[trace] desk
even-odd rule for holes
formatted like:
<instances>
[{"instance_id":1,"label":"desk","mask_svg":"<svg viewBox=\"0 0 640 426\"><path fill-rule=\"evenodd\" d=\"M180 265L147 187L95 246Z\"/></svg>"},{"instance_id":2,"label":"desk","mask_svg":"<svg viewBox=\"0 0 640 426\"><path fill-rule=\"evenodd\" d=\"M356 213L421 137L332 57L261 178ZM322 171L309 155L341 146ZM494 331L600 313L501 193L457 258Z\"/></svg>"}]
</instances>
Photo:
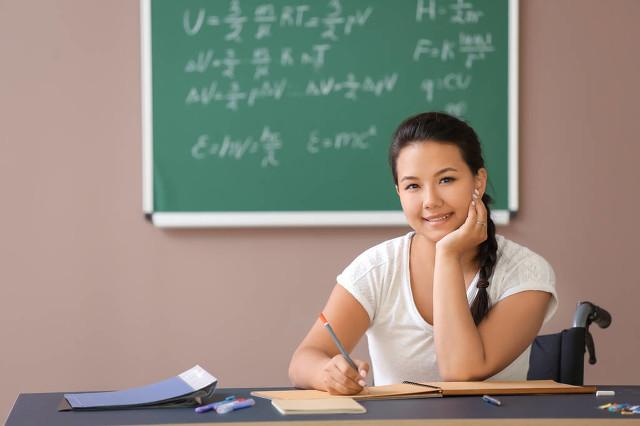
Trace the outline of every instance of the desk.
<instances>
[{"instance_id":1,"label":"desk","mask_svg":"<svg viewBox=\"0 0 640 426\"><path fill-rule=\"evenodd\" d=\"M361 401L368 413L355 415L345 415L281 416L271 405L269 400L258 398L254 407L219 416L214 412L196 414L191 408L79 412L58 412L57 407L64 393L44 393L20 394L8 418L6 426L45 425L49 426L148 425L224 424L237 426L246 425L256 426L293 425L317 426L327 424L337 424L342 426L369 425L491 425L499 423L513 425L579 425L640 424L640 415L625 416L597 409L598 405L608 402L624 402L640 404L640 386L604 386L601 388L616 390L616 397L597 397L593 394L557 395L499 396L504 405L497 407L483 402L480 397L471 396L400 400ZM216 390L217 400L232 394L247 397L252 389L223 388Z\"/></svg>"}]
</instances>

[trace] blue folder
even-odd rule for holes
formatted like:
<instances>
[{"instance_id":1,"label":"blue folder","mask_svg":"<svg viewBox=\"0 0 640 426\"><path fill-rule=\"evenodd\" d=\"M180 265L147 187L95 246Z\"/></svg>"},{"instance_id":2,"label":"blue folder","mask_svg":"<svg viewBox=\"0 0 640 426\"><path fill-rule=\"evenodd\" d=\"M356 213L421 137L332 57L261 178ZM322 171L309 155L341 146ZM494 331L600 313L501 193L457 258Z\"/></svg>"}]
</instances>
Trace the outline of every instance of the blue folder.
<instances>
[{"instance_id":1,"label":"blue folder","mask_svg":"<svg viewBox=\"0 0 640 426\"><path fill-rule=\"evenodd\" d=\"M64 399L59 407L59 411L78 410L88 410L165 407L180 407L201 405L204 401L211 400L217 384L217 379L201 367L197 365L192 368L174 377L153 384L119 391L64 394Z\"/></svg>"}]
</instances>

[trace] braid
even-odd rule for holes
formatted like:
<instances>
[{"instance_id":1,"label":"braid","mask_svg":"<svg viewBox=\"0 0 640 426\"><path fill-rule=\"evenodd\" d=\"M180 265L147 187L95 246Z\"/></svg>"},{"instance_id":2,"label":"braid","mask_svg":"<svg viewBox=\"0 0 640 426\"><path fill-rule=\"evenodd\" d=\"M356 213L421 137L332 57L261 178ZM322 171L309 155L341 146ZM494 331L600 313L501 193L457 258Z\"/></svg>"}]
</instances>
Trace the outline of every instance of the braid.
<instances>
[{"instance_id":1,"label":"braid","mask_svg":"<svg viewBox=\"0 0 640 426\"><path fill-rule=\"evenodd\" d=\"M472 316L476 325L480 323L489 310L489 301L487 288L497 260L497 241L495 235L496 230L495 225L490 216L489 204L493 201L489 195L484 194L482 200L486 207L487 213L487 238L479 247L476 260L480 265L479 279L477 285L477 293L470 308Z\"/></svg>"}]
</instances>

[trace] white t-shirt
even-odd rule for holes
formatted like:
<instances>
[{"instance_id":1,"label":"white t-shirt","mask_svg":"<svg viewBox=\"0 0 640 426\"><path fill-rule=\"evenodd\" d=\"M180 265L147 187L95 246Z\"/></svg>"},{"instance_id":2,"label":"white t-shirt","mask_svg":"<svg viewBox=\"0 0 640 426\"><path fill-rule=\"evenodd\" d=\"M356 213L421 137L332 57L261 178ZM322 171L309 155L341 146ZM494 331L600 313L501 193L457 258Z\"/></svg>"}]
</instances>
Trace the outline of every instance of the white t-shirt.
<instances>
[{"instance_id":1,"label":"white t-shirt","mask_svg":"<svg viewBox=\"0 0 640 426\"><path fill-rule=\"evenodd\" d=\"M367 250L355 259L337 278L337 282L353 295L370 316L370 326L366 332L374 377L376 385L399 383L405 380L418 382L441 381L437 364L433 330L432 326L423 319L415 305L410 284L409 263L410 246L414 231L406 235L382 243ZM555 286L555 275L550 265L540 255L501 236L496 235L498 245L497 260L488 288L489 308L501 300L516 293L529 290L539 290L551 293L552 297L544 321L548 321L554 314L558 304ZM525 380L529 366L530 345L521 355L503 370L487 380ZM477 292L478 273L467 290L468 301L471 305Z\"/></svg>"}]
</instances>

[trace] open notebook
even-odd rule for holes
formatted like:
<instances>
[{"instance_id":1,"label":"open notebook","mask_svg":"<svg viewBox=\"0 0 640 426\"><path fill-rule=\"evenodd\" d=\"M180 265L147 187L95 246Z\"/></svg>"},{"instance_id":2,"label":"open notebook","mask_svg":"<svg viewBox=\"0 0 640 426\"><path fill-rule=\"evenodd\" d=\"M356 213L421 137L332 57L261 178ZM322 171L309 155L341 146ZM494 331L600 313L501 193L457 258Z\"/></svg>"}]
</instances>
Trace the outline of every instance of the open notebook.
<instances>
[{"instance_id":1,"label":"open notebook","mask_svg":"<svg viewBox=\"0 0 640 426\"><path fill-rule=\"evenodd\" d=\"M311 390L259 391L251 392L253 396L270 399L291 400L300 400L334 398L352 398L358 400L381 399L399 399L437 397L456 395L480 395L489 394L494 395L517 394L551 394L574 393L594 393L596 390L595 386L576 386L559 383L551 380L536 380L532 381L483 381L461 382L433 382L423 383L405 382L398 384L366 387L361 393L354 395L332 395L323 391Z\"/></svg>"}]
</instances>

